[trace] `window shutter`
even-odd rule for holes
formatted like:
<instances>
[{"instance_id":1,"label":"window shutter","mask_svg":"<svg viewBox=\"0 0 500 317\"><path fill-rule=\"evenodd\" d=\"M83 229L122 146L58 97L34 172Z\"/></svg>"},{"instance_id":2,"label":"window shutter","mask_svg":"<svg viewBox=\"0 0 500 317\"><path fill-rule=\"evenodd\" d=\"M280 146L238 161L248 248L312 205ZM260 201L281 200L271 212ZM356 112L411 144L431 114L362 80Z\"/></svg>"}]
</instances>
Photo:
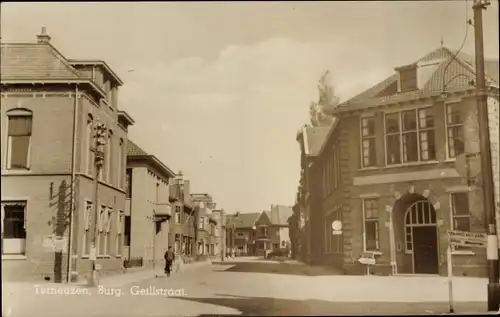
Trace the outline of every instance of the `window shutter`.
<instances>
[{"instance_id":1,"label":"window shutter","mask_svg":"<svg viewBox=\"0 0 500 317\"><path fill-rule=\"evenodd\" d=\"M104 226L105 222L106 212L106 208L101 207L100 213L100 217L98 225L98 228L100 232L103 231Z\"/></svg>"},{"instance_id":2,"label":"window shutter","mask_svg":"<svg viewBox=\"0 0 500 317\"><path fill-rule=\"evenodd\" d=\"M122 223L123 218L122 216L122 212L118 212L116 213L117 215L117 225L118 223L117 230L117 234L121 234L122 233L123 221Z\"/></svg>"},{"instance_id":3,"label":"window shutter","mask_svg":"<svg viewBox=\"0 0 500 317\"><path fill-rule=\"evenodd\" d=\"M84 212L84 218L85 230L88 230L90 227L91 216L92 204L88 202L86 202L86 208Z\"/></svg>"}]
</instances>

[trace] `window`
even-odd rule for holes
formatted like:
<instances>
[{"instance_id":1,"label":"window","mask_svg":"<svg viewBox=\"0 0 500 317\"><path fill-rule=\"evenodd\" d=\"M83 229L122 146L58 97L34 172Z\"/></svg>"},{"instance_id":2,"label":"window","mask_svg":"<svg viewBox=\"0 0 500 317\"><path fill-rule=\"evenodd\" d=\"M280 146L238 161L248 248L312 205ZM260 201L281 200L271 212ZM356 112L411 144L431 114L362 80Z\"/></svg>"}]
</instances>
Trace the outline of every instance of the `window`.
<instances>
[{"instance_id":1,"label":"window","mask_svg":"<svg viewBox=\"0 0 500 317\"><path fill-rule=\"evenodd\" d=\"M465 152L464 139L464 125L463 116L460 108L460 104L456 103L457 104L450 104L446 105L446 121L448 145L448 154L449 158L454 158L461 154Z\"/></svg>"},{"instance_id":2,"label":"window","mask_svg":"<svg viewBox=\"0 0 500 317\"><path fill-rule=\"evenodd\" d=\"M204 228L204 217L200 217L199 222L199 229L203 230Z\"/></svg>"},{"instance_id":3,"label":"window","mask_svg":"<svg viewBox=\"0 0 500 317\"><path fill-rule=\"evenodd\" d=\"M112 215L113 211L111 207L108 207L107 210L105 226L104 231L104 239L105 241L104 246L105 248L103 254L109 256L111 251L111 242L112 240L110 234L111 236L112 222Z\"/></svg>"},{"instance_id":4,"label":"window","mask_svg":"<svg viewBox=\"0 0 500 317\"><path fill-rule=\"evenodd\" d=\"M467 192L463 192L459 193L451 193L452 224L452 230L464 231L469 232L471 231L470 216L469 201ZM453 249L467 249L469 248L463 247L456 247Z\"/></svg>"},{"instance_id":5,"label":"window","mask_svg":"<svg viewBox=\"0 0 500 317\"><path fill-rule=\"evenodd\" d=\"M265 237L268 236L268 228L262 228L260 229L261 233L261 236Z\"/></svg>"},{"instance_id":6,"label":"window","mask_svg":"<svg viewBox=\"0 0 500 317\"><path fill-rule=\"evenodd\" d=\"M123 242L124 221L125 217L123 211L119 211L116 213L117 217L117 229L116 250L116 256L119 257L122 255ZM130 232L129 233L128 238L129 240L128 242L130 246Z\"/></svg>"},{"instance_id":7,"label":"window","mask_svg":"<svg viewBox=\"0 0 500 317\"><path fill-rule=\"evenodd\" d=\"M132 169L126 169L125 187L126 195L127 198L131 198L132 190Z\"/></svg>"},{"instance_id":8,"label":"window","mask_svg":"<svg viewBox=\"0 0 500 317\"><path fill-rule=\"evenodd\" d=\"M399 76L400 90L401 92L410 91L417 89L417 67L412 65L403 69L399 70Z\"/></svg>"},{"instance_id":9,"label":"window","mask_svg":"<svg viewBox=\"0 0 500 317\"><path fill-rule=\"evenodd\" d=\"M100 208L98 222L98 230L96 240L96 254L100 256L104 256L105 254L106 238L105 230L107 222L107 207L105 206L101 206Z\"/></svg>"},{"instance_id":10,"label":"window","mask_svg":"<svg viewBox=\"0 0 500 317\"><path fill-rule=\"evenodd\" d=\"M113 131L109 130L107 134L107 141L105 145L105 154L104 171L105 175L104 176L104 180L108 183L112 183L112 170L111 172L112 165L111 163L113 155Z\"/></svg>"},{"instance_id":11,"label":"window","mask_svg":"<svg viewBox=\"0 0 500 317\"><path fill-rule=\"evenodd\" d=\"M92 226L91 225L93 206L92 202L86 201L85 202L84 217L84 229L83 233L82 250L82 255L87 257L90 253L91 245L91 234L90 230Z\"/></svg>"},{"instance_id":12,"label":"window","mask_svg":"<svg viewBox=\"0 0 500 317\"><path fill-rule=\"evenodd\" d=\"M2 254L25 255L26 233L26 217L25 213L26 209L26 202L2 202L2 229L3 235Z\"/></svg>"},{"instance_id":13,"label":"window","mask_svg":"<svg viewBox=\"0 0 500 317\"><path fill-rule=\"evenodd\" d=\"M176 223L181 223L181 207L179 206L175 206L175 215Z\"/></svg>"},{"instance_id":14,"label":"window","mask_svg":"<svg viewBox=\"0 0 500 317\"><path fill-rule=\"evenodd\" d=\"M125 216L124 221L124 245L126 246L130 246L131 234L130 236L131 228L131 216ZM116 229L119 230L119 227Z\"/></svg>"},{"instance_id":15,"label":"window","mask_svg":"<svg viewBox=\"0 0 500 317\"><path fill-rule=\"evenodd\" d=\"M375 166L376 164L376 151L375 146L376 148L375 139L375 122L374 117L366 117L361 119L361 133L362 155L362 166L363 168Z\"/></svg>"},{"instance_id":16,"label":"window","mask_svg":"<svg viewBox=\"0 0 500 317\"><path fill-rule=\"evenodd\" d=\"M86 171L89 176L93 176L94 170L95 159L94 154L94 148L93 127L93 120L92 116L89 115L87 119L86 131L86 135L85 139L87 151L87 160L86 158L87 164Z\"/></svg>"},{"instance_id":17,"label":"window","mask_svg":"<svg viewBox=\"0 0 500 317\"><path fill-rule=\"evenodd\" d=\"M386 113L385 118L386 152L386 159L387 165L424 161L431 161L436 159L436 152L434 130L434 116L432 107L392 113Z\"/></svg>"},{"instance_id":18,"label":"window","mask_svg":"<svg viewBox=\"0 0 500 317\"><path fill-rule=\"evenodd\" d=\"M119 144L119 148L116 156L117 158L117 167L116 171L117 179L117 184L119 188L123 188L123 170L125 166L124 167L123 160L123 154L124 140L120 137Z\"/></svg>"},{"instance_id":19,"label":"window","mask_svg":"<svg viewBox=\"0 0 500 317\"><path fill-rule=\"evenodd\" d=\"M29 115L12 115L8 116L8 120L7 167L9 169L29 169L30 163L31 146L32 124L32 117L30 113Z\"/></svg>"},{"instance_id":20,"label":"window","mask_svg":"<svg viewBox=\"0 0 500 317\"><path fill-rule=\"evenodd\" d=\"M374 199L364 199L363 202L364 231L364 251L379 251L379 231L378 208L378 200Z\"/></svg>"}]
</instances>

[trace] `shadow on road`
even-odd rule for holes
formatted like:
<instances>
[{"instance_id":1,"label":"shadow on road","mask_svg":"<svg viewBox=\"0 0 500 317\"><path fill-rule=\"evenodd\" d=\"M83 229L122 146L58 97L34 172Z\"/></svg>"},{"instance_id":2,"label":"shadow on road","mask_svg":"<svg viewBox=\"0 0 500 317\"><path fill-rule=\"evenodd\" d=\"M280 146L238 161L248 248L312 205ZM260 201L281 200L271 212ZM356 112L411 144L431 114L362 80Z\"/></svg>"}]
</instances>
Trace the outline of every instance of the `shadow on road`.
<instances>
[{"instance_id":1,"label":"shadow on road","mask_svg":"<svg viewBox=\"0 0 500 317\"><path fill-rule=\"evenodd\" d=\"M224 272L234 272L257 273L266 273L275 274L294 275L315 276L344 275L341 271L333 268L320 266L312 266L297 264L292 264L284 262L271 262L267 263L263 262L233 262L230 267L221 271ZM215 271L221 272L219 269L213 270Z\"/></svg>"},{"instance_id":2,"label":"shadow on road","mask_svg":"<svg viewBox=\"0 0 500 317\"><path fill-rule=\"evenodd\" d=\"M388 315L411 314L425 314L448 313L448 307L447 303L395 303L371 302L357 303L333 302L318 300L299 300L281 299L261 297L245 297L222 294L216 294L217 298L200 298L180 297L177 299L201 303L227 307L239 310L242 316L270 316L331 315L368 315L381 314ZM485 303L460 303L456 308L456 312L483 312L485 308ZM201 317L206 315L198 315Z\"/></svg>"}]
</instances>

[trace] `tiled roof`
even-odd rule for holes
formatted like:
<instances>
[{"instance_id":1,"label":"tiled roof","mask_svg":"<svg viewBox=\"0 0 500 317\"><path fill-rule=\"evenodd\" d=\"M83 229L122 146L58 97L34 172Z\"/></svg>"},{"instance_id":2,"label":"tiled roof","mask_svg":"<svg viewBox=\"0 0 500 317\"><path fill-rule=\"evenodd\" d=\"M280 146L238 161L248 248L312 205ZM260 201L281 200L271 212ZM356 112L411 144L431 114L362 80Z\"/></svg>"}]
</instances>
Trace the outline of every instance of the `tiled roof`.
<instances>
[{"instance_id":1,"label":"tiled roof","mask_svg":"<svg viewBox=\"0 0 500 317\"><path fill-rule=\"evenodd\" d=\"M341 104L338 109L348 109L364 108L368 106L393 101L405 100L412 96L417 97L421 95L427 95L444 91L451 91L471 88L470 81L475 80L475 61L473 56L461 52L457 54L445 47L441 47L423 57L413 64L416 64L433 61L438 62L421 89L412 91L402 92L397 91L398 74L396 73L372 87ZM499 65L498 60L487 60L485 63L485 71L487 80L497 85L499 84Z\"/></svg>"},{"instance_id":2,"label":"tiled roof","mask_svg":"<svg viewBox=\"0 0 500 317\"><path fill-rule=\"evenodd\" d=\"M232 226L234 222L234 224L236 228L249 228L253 227L260 216L260 213L240 213L237 218L232 214L228 214L224 217L226 217L226 226Z\"/></svg>"},{"instance_id":3,"label":"tiled roof","mask_svg":"<svg viewBox=\"0 0 500 317\"><path fill-rule=\"evenodd\" d=\"M63 56L50 44L26 43L18 44L2 43L1 46L0 72L1 80L31 80L69 80L80 79L75 69L69 65Z\"/></svg>"},{"instance_id":4,"label":"tiled roof","mask_svg":"<svg viewBox=\"0 0 500 317\"><path fill-rule=\"evenodd\" d=\"M318 154L332 126L321 126L319 127L306 127L304 133L304 140L306 148L306 155L315 156Z\"/></svg>"},{"instance_id":5,"label":"tiled roof","mask_svg":"<svg viewBox=\"0 0 500 317\"><path fill-rule=\"evenodd\" d=\"M292 207L285 206L281 205L272 205L270 211L265 211L267 214L273 225L288 225L288 218L293 215L293 211Z\"/></svg>"},{"instance_id":6,"label":"tiled roof","mask_svg":"<svg viewBox=\"0 0 500 317\"><path fill-rule=\"evenodd\" d=\"M127 155L128 156L145 156L149 154L146 152L133 142L130 140L128 140Z\"/></svg>"}]
</instances>

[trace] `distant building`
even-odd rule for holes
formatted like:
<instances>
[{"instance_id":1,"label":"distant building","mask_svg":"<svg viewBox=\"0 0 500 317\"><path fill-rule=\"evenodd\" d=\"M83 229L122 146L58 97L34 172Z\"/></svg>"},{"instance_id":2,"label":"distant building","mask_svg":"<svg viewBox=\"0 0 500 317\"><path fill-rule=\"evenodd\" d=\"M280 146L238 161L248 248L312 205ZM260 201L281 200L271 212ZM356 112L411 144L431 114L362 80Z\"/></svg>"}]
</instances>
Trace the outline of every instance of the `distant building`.
<instances>
[{"instance_id":1,"label":"distant building","mask_svg":"<svg viewBox=\"0 0 500 317\"><path fill-rule=\"evenodd\" d=\"M147 153L133 142L129 140L127 158L127 178L125 218L124 243L126 266L134 266L155 267L156 264L163 263L163 256L169 246L169 228L172 215L172 207L169 201L170 196L169 185L175 178L176 174L156 157Z\"/></svg>"},{"instance_id":2,"label":"distant building","mask_svg":"<svg viewBox=\"0 0 500 317\"><path fill-rule=\"evenodd\" d=\"M256 254L260 256L272 251L283 249L291 247L290 242L289 227L288 219L292 216L293 212L292 207L277 205L272 205L271 210L262 212L256 223Z\"/></svg>"},{"instance_id":3,"label":"distant building","mask_svg":"<svg viewBox=\"0 0 500 317\"><path fill-rule=\"evenodd\" d=\"M227 253L233 253L239 255L245 255L252 256L256 255L256 223L262 213L239 213L237 214L231 214L226 216L226 249Z\"/></svg>"},{"instance_id":4,"label":"distant building","mask_svg":"<svg viewBox=\"0 0 500 317\"><path fill-rule=\"evenodd\" d=\"M118 271L122 268L125 197L125 171L127 144L127 129L133 122L132 118L119 109L118 100L119 87L123 84L121 80L105 62L94 60L69 60L50 43L51 38L42 27L42 34L38 35L36 43L1 43L1 175L2 273L4 279L18 280L25 279L63 282L69 278L81 279L91 272L90 249L95 216L94 155L95 130L97 122L106 124L107 140L105 148L104 164L98 182L98 208L96 245L98 262L102 275Z\"/></svg>"},{"instance_id":5,"label":"distant building","mask_svg":"<svg viewBox=\"0 0 500 317\"><path fill-rule=\"evenodd\" d=\"M206 193L195 193L190 195L196 209L198 227L196 231L197 255L211 256L216 254L215 250L220 249L219 242L217 242L217 235L221 233L216 231L217 225L217 217L214 217L212 212L216 207L216 203L213 199L212 196Z\"/></svg>"}]
</instances>

